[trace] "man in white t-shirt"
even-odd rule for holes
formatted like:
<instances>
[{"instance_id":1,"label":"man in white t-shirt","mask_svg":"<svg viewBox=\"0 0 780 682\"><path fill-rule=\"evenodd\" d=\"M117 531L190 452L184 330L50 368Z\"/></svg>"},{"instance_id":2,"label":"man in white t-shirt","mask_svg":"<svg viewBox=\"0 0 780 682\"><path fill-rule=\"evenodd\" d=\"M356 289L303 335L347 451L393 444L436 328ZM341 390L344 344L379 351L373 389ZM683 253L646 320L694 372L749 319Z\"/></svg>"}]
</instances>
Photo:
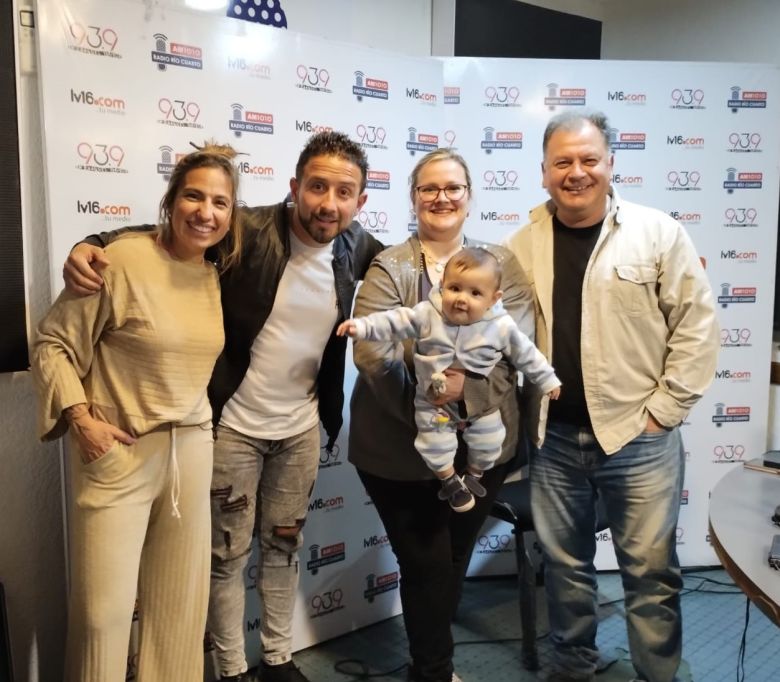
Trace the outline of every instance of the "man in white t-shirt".
<instances>
[{"instance_id":1,"label":"man in white t-shirt","mask_svg":"<svg viewBox=\"0 0 780 682\"><path fill-rule=\"evenodd\" d=\"M260 537L260 557L257 583L263 605L260 633L264 653L259 672L263 682L308 682L291 660L292 620L299 574L298 551L302 544L302 529L318 467L320 446L319 421L323 423L331 448L341 426L345 340L334 335L337 324L349 316L355 286L382 245L352 220L366 201L367 160L362 149L342 133L328 132L313 136L302 151L290 184L292 203L241 209L242 262L221 274L226 343L208 386L215 427L214 474L212 484L212 573L209 620L222 680L248 681L243 628L245 596L243 572L249 556L253 531ZM74 248L65 266L66 282L73 291L91 293L103 283L91 266L106 262L101 249L83 243ZM103 246L112 236L104 234L87 241Z\"/></svg>"}]
</instances>

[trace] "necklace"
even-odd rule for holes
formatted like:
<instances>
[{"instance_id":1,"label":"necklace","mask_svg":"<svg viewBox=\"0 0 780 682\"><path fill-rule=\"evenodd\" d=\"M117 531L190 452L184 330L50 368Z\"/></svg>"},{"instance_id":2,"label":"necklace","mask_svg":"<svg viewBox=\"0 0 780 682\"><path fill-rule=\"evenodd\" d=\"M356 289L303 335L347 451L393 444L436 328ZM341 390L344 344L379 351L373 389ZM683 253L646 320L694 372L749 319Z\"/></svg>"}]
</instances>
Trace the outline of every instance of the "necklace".
<instances>
[{"instance_id":1,"label":"necklace","mask_svg":"<svg viewBox=\"0 0 780 682\"><path fill-rule=\"evenodd\" d=\"M432 267L438 273L442 273L446 265L448 259L438 260L438 261L431 257L425 250L421 249L421 254L423 258L424 263Z\"/></svg>"},{"instance_id":2,"label":"necklace","mask_svg":"<svg viewBox=\"0 0 780 682\"><path fill-rule=\"evenodd\" d=\"M457 250L445 258L437 259L430 255L423 244L422 240L420 240L421 262L421 266L425 267L426 263L430 267L432 267L435 272L441 274L443 272L450 257L462 249L465 244L465 238L464 238Z\"/></svg>"}]
</instances>

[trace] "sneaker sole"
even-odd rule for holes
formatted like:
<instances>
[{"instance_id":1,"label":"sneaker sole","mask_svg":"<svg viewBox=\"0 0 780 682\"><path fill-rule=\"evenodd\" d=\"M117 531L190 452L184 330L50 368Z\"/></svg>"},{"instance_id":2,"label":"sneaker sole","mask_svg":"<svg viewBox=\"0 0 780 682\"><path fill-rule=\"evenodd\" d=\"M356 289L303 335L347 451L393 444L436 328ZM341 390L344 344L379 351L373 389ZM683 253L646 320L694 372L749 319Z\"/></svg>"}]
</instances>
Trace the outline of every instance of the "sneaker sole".
<instances>
[{"instance_id":1,"label":"sneaker sole","mask_svg":"<svg viewBox=\"0 0 780 682\"><path fill-rule=\"evenodd\" d=\"M457 506L450 504L451 508L456 512L462 513L471 510L475 505L475 500L472 498L469 502L463 505Z\"/></svg>"}]
</instances>

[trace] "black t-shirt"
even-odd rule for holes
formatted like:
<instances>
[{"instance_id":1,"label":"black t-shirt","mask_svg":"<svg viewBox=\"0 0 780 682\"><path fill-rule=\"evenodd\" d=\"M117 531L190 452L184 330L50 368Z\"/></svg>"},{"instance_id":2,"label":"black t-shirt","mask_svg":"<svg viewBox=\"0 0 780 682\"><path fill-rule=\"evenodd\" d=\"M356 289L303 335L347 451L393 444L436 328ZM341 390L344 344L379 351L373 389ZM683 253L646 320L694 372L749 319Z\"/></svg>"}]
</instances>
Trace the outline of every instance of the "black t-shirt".
<instances>
[{"instance_id":1,"label":"black t-shirt","mask_svg":"<svg viewBox=\"0 0 780 682\"><path fill-rule=\"evenodd\" d=\"M593 249L598 239L603 221L589 227L569 228L553 215L554 249L552 364L562 384L561 395L557 401L550 401L549 419L590 427L590 423L584 391L582 375L581 348L582 286L585 272Z\"/></svg>"}]
</instances>

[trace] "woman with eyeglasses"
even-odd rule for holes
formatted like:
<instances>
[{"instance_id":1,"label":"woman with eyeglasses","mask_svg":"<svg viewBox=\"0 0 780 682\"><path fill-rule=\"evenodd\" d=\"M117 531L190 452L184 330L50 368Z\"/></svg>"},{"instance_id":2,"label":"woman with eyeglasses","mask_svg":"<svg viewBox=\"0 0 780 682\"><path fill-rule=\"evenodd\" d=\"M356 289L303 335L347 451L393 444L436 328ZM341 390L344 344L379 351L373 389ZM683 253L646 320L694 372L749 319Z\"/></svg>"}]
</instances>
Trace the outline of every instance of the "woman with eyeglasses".
<instances>
[{"instance_id":1,"label":"woman with eyeglasses","mask_svg":"<svg viewBox=\"0 0 780 682\"><path fill-rule=\"evenodd\" d=\"M515 373L504 360L485 378L453 366L446 371L447 387L434 404L457 403L464 422L499 409L507 433L497 465L485 472L480 481L486 492L468 513L456 513L438 494L442 487L413 445L417 432L414 413L415 380L412 354L413 340L396 343L355 341L354 359L360 373L352 396L349 456L379 514L400 567L400 593L411 658L410 679L421 682L449 682L454 679L452 624L475 539L507 472L507 464L516 452L520 427ZM408 240L377 255L356 298L354 317L404 306L413 307L439 285L448 259L466 246L484 247L496 257L502 269L503 305L524 332L533 338L533 310L531 290L513 255L504 248L465 237L463 230L471 199L471 179L465 159L449 149L438 149L421 158L411 173L411 198L419 228ZM465 464L465 447L460 437L455 469L462 470Z\"/></svg>"}]
</instances>

